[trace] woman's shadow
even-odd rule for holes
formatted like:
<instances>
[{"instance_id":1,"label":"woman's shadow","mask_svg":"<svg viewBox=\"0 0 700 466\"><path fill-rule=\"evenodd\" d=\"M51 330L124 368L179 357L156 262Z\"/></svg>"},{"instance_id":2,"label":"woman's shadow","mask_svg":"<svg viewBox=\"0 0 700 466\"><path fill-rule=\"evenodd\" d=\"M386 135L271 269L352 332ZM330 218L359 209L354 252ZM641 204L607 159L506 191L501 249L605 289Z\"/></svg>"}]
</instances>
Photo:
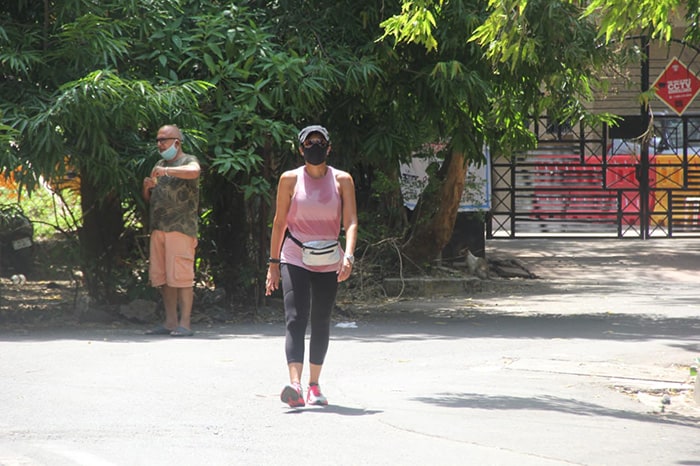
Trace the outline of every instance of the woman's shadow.
<instances>
[{"instance_id":1,"label":"woman's shadow","mask_svg":"<svg viewBox=\"0 0 700 466\"><path fill-rule=\"evenodd\" d=\"M337 405L329 405L325 406L317 406L302 408L296 408L288 410L288 414L305 413L303 412L312 413L322 413L335 414L345 416L361 416L378 414L384 412L380 410L370 410L362 408L355 408Z\"/></svg>"}]
</instances>

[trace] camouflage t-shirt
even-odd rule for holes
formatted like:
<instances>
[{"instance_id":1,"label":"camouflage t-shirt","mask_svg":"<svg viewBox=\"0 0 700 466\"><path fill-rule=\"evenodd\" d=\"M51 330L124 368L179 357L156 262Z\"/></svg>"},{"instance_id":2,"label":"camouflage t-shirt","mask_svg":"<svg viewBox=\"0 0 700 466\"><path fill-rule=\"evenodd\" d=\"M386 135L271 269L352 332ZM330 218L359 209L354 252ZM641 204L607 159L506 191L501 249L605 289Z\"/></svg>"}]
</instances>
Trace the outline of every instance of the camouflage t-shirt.
<instances>
[{"instance_id":1,"label":"camouflage t-shirt","mask_svg":"<svg viewBox=\"0 0 700 466\"><path fill-rule=\"evenodd\" d=\"M168 232L177 231L192 237L197 237L198 227L199 179L182 179L169 176L160 176L156 187L152 190L150 200L150 231L157 230ZM199 161L194 155L185 155L177 160L171 162L159 161L156 166L176 167Z\"/></svg>"}]
</instances>

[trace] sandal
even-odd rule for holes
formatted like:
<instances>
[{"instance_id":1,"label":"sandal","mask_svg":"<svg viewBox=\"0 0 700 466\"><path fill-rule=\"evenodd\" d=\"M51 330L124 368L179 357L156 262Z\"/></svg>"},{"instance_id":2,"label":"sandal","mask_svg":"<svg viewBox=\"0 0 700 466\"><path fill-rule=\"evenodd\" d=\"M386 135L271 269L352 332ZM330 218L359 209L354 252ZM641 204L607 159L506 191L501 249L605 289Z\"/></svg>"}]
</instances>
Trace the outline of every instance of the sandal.
<instances>
[{"instance_id":1,"label":"sandal","mask_svg":"<svg viewBox=\"0 0 700 466\"><path fill-rule=\"evenodd\" d=\"M177 337L186 337L193 336L194 332L190 329L180 326L176 328L176 329L169 332L170 336Z\"/></svg>"},{"instance_id":2,"label":"sandal","mask_svg":"<svg viewBox=\"0 0 700 466\"><path fill-rule=\"evenodd\" d=\"M162 325L160 325L160 326L150 329L145 332L146 335L170 335L172 331L173 330L169 329Z\"/></svg>"}]
</instances>

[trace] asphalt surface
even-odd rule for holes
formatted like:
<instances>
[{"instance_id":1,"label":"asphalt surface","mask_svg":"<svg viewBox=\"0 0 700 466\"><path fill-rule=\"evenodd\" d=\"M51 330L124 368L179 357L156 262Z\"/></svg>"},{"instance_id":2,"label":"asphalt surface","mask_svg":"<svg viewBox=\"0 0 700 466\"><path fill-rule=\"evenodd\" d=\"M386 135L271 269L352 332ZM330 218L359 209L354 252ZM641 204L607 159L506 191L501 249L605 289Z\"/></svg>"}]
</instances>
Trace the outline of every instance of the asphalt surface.
<instances>
[{"instance_id":1,"label":"asphalt surface","mask_svg":"<svg viewBox=\"0 0 700 466\"><path fill-rule=\"evenodd\" d=\"M331 405L292 410L281 403L278 395L286 380L282 323L196 327L194 338L147 337L139 327L99 325L52 329L0 328L0 465L271 465L304 464L367 465L700 465L700 408L694 399L694 380L688 370L700 353L700 240L527 240L487 242L488 256L517 258L540 278L532 280L489 280L482 292L354 306L349 317L337 315L321 385Z\"/></svg>"}]
</instances>

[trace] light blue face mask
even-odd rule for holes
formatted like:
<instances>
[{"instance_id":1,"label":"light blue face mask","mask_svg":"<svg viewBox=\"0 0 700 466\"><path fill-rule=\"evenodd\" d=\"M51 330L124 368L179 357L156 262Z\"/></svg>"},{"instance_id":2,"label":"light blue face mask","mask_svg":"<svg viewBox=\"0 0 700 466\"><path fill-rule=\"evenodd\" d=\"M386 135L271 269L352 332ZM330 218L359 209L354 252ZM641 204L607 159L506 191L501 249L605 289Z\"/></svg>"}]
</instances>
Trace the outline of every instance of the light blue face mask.
<instances>
[{"instance_id":1,"label":"light blue face mask","mask_svg":"<svg viewBox=\"0 0 700 466\"><path fill-rule=\"evenodd\" d=\"M165 150L160 152L161 157L165 160L168 161L172 160L177 154L178 150L175 146L176 141L173 141L173 143L169 148Z\"/></svg>"}]
</instances>

